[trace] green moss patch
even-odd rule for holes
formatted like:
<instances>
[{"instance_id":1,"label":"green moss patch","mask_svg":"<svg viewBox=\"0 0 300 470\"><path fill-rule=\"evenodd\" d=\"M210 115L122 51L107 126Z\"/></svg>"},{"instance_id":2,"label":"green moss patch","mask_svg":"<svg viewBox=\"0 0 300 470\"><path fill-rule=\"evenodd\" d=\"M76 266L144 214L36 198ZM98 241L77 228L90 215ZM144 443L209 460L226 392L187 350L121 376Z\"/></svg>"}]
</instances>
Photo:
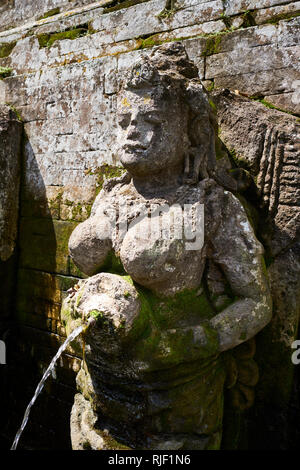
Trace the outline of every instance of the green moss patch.
<instances>
[{"instance_id":1,"label":"green moss patch","mask_svg":"<svg viewBox=\"0 0 300 470\"><path fill-rule=\"evenodd\" d=\"M175 6L175 4L176 0L167 0L165 7L157 16L159 18L167 19L174 15L177 10L178 10Z\"/></svg>"},{"instance_id":2,"label":"green moss patch","mask_svg":"<svg viewBox=\"0 0 300 470\"><path fill-rule=\"evenodd\" d=\"M265 22L268 24L277 24L279 21L286 20L290 21L291 20L294 18L298 17L300 14L300 12L295 13L293 12L288 12L284 13L278 14Z\"/></svg>"},{"instance_id":3,"label":"green moss patch","mask_svg":"<svg viewBox=\"0 0 300 470\"><path fill-rule=\"evenodd\" d=\"M60 13L60 8L58 7L53 9L52 9L48 11L42 16L37 19L39 20L46 19L46 18L56 15Z\"/></svg>"},{"instance_id":4,"label":"green moss patch","mask_svg":"<svg viewBox=\"0 0 300 470\"><path fill-rule=\"evenodd\" d=\"M11 104L6 102L5 104L14 112L16 116L18 121L23 122L22 116L21 115L17 109L12 105Z\"/></svg>"},{"instance_id":5,"label":"green moss patch","mask_svg":"<svg viewBox=\"0 0 300 470\"><path fill-rule=\"evenodd\" d=\"M203 326L208 343L207 348L211 351L211 355L215 354L218 348L218 341L217 332L209 326L209 320L214 314L213 310L205 294L199 295L196 290L185 290L171 297L161 297L157 296L150 291L135 284L136 289L138 290L141 307L139 318L140 324L144 327L142 336L139 336L140 340L135 346L135 354L143 361L149 361L156 367L164 367L182 363L188 357L190 361L194 360L199 352L194 349L194 339L192 329L183 330L181 327L174 329L174 325L184 323L187 319Z\"/></svg>"},{"instance_id":6,"label":"green moss patch","mask_svg":"<svg viewBox=\"0 0 300 470\"><path fill-rule=\"evenodd\" d=\"M244 12L243 17L243 27L245 28L253 26L257 25L256 24L253 14L254 13L248 10L249 11Z\"/></svg>"},{"instance_id":7,"label":"green moss patch","mask_svg":"<svg viewBox=\"0 0 300 470\"><path fill-rule=\"evenodd\" d=\"M250 97L250 99L252 99L255 101L257 101L264 105L266 107L270 109L272 109L288 114L296 116L298 115L293 113L278 107L270 103L266 100L264 98L260 98Z\"/></svg>"},{"instance_id":8,"label":"green moss patch","mask_svg":"<svg viewBox=\"0 0 300 470\"><path fill-rule=\"evenodd\" d=\"M37 36L39 43L40 48L44 48L46 47L50 48L57 41L64 40L66 39L73 40L78 38L84 36L89 33L88 27L86 28L78 28L70 30L54 33L50 34L44 33Z\"/></svg>"},{"instance_id":9,"label":"green moss patch","mask_svg":"<svg viewBox=\"0 0 300 470\"><path fill-rule=\"evenodd\" d=\"M219 34L213 35L215 36L208 37L206 43L205 48L201 55L205 57L215 54L219 53L220 52L220 48L221 38L222 36L220 32Z\"/></svg>"},{"instance_id":10,"label":"green moss patch","mask_svg":"<svg viewBox=\"0 0 300 470\"><path fill-rule=\"evenodd\" d=\"M104 262L101 266L101 271L104 272L108 272L114 274L125 275L126 273L119 257L117 257L113 251L110 251L107 256Z\"/></svg>"},{"instance_id":11,"label":"green moss patch","mask_svg":"<svg viewBox=\"0 0 300 470\"><path fill-rule=\"evenodd\" d=\"M172 296L168 297L159 297L149 290L136 285L139 293L151 308L154 323L160 327L158 328L171 328L175 321L184 321L185 317L189 318L194 317L200 321L204 321L210 318L214 315L214 311L205 292L203 291L200 296L196 289L187 289Z\"/></svg>"},{"instance_id":12,"label":"green moss patch","mask_svg":"<svg viewBox=\"0 0 300 470\"><path fill-rule=\"evenodd\" d=\"M0 66L0 80L7 77L11 75L12 71L12 69L7 67L4 67Z\"/></svg>"},{"instance_id":13,"label":"green moss patch","mask_svg":"<svg viewBox=\"0 0 300 470\"><path fill-rule=\"evenodd\" d=\"M222 19L227 29L228 27L228 30L231 26L231 18L224 13L221 14L221 19Z\"/></svg>"},{"instance_id":14,"label":"green moss patch","mask_svg":"<svg viewBox=\"0 0 300 470\"><path fill-rule=\"evenodd\" d=\"M231 161L234 165L235 166L239 168L243 168L247 170L249 170L249 164L247 160L242 156L237 154L235 150L233 149L228 149L229 155L229 157Z\"/></svg>"},{"instance_id":15,"label":"green moss patch","mask_svg":"<svg viewBox=\"0 0 300 470\"><path fill-rule=\"evenodd\" d=\"M14 42L2 43L0 45L0 58L4 58L8 57L14 48L16 44L16 41L12 41Z\"/></svg>"},{"instance_id":16,"label":"green moss patch","mask_svg":"<svg viewBox=\"0 0 300 470\"><path fill-rule=\"evenodd\" d=\"M97 183L96 181L97 189L97 193L99 193L103 186L105 180L113 178L122 176L126 170L123 168L118 167L107 164L104 164L99 167L98 167L94 170L89 169L85 171L86 176L87 175L96 175L97 177Z\"/></svg>"}]
</instances>

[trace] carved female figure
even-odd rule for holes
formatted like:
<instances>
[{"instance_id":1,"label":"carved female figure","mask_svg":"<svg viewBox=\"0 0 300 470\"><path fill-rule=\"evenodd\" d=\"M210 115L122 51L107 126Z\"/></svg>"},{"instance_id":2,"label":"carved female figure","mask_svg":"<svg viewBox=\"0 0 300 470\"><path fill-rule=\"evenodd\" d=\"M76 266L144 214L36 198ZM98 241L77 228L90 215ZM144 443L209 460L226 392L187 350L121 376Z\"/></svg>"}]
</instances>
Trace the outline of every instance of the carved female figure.
<instances>
[{"instance_id":1,"label":"carved female figure","mask_svg":"<svg viewBox=\"0 0 300 470\"><path fill-rule=\"evenodd\" d=\"M219 449L222 434L223 390L226 375L223 352L251 338L268 323L271 317L271 299L263 266L262 247L256 238L239 199L217 182L215 140L215 119L207 97L198 78L196 67L189 61L182 45L173 43L159 48L132 68L120 93L118 118L120 127L121 162L127 171L123 177L108 181L95 201L90 218L75 229L69 241L70 254L78 267L91 277L79 282L78 289L64 301L62 313L69 331L85 316L94 315L97 319L95 327L86 332L86 354L84 364L76 379L81 394L76 396L71 419L73 448L114 449L124 448L145 449ZM171 208L182 208L186 205L195 209L204 206L204 241L188 250L186 231L180 239L170 230L169 237L149 236L149 212L162 205L168 209L156 213L157 221L176 220L176 213ZM127 231L122 230L126 221L130 225ZM184 223L193 225L187 217Z\"/></svg>"}]
</instances>

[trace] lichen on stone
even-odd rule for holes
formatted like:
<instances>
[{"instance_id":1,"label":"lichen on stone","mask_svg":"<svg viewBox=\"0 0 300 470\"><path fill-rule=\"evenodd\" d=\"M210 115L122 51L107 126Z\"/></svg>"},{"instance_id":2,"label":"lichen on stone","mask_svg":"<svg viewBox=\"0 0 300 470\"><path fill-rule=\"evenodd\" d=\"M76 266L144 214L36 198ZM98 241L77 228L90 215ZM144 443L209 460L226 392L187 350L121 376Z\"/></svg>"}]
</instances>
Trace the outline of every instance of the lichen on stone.
<instances>
[{"instance_id":1,"label":"lichen on stone","mask_svg":"<svg viewBox=\"0 0 300 470\"><path fill-rule=\"evenodd\" d=\"M4 67L0 66L0 80L2 80L2 79L10 76L12 72L12 69L8 67Z\"/></svg>"}]
</instances>

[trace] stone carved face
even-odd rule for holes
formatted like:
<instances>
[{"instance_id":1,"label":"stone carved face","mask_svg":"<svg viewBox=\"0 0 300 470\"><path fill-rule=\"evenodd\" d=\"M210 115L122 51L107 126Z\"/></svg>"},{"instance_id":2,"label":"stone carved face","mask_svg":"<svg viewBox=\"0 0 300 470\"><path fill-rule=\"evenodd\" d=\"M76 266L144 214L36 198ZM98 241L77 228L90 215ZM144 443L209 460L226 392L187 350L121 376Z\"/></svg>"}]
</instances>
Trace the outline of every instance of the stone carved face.
<instances>
[{"instance_id":1,"label":"stone carved face","mask_svg":"<svg viewBox=\"0 0 300 470\"><path fill-rule=\"evenodd\" d=\"M120 127L119 137L121 144L120 160L124 167L133 175L141 175L158 173L165 169L181 165L183 161L187 142L187 110L177 97L167 97L161 96L161 89L157 86L135 90L125 90L119 99L118 110L118 123Z\"/></svg>"}]
</instances>

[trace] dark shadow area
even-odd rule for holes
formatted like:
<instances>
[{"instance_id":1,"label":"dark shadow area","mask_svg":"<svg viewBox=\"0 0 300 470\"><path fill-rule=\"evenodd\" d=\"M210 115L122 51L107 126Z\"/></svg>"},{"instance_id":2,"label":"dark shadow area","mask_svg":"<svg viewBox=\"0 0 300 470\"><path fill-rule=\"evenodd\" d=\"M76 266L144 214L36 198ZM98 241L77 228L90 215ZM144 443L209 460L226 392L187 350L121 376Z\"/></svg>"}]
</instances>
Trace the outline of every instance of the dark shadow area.
<instances>
[{"instance_id":1,"label":"dark shadow area","mask_svg":"<svg viewBox=\"0 0 300 470\"><path fill-rule=\"evenodd\" d=\"M59 335L51 332L53 319L52 311L53 305L57 308L57 297L58 288L55 276L57 245L55 230L47 200L46 189L32 148L26 135L24 135L22 146L22 172L20 196L19 223L17 246L17 253L11 263L18 264L18 270L14 269L15 277L11 287L12 299L10 306L10 318L6 335L7 363L5 367L4 384L6 399L1 405L1 415L5 418L1 430L0 446L7 449L11 446L15 435L21 424L26 407L32 398L38 384L62 341ZM49 377L42 392L32 409L27 426L19 442L18 449L47 450L71 449L69 425L71 408L75 391L75 373L69 368L57 366L55 378ZM2 270L0 277L6 277L6 271Z\"/></svg>"}]
</instances>

